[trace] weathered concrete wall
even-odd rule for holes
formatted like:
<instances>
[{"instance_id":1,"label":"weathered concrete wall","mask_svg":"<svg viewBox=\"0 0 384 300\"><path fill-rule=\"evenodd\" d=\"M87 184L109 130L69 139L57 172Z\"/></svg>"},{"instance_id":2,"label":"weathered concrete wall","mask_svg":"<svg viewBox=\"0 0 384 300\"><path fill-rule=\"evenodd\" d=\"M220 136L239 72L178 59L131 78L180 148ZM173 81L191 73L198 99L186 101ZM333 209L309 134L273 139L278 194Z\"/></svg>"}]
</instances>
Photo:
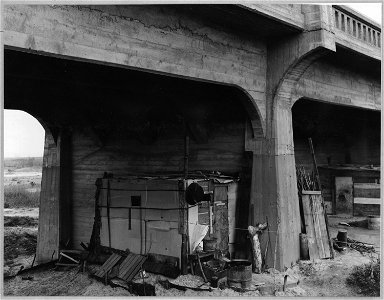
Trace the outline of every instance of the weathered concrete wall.
<instances>
[{"instance_id":1,"label":"weathered concrete wall","mask_svg":"<svg viewBox=\"0 0 384 300\"><path fill-rule=\"evenodd\" d=\"M355 69L353 63L347 68L330 62L324 58L317 61L309 67L298 82L294 92L296 95L292 98L295 100L303 97L323 101L330 103L350 106L360 108L364 108L376 110L381 110L381 79L371 73L364 73Z\"/></svg>"}]
</instances>

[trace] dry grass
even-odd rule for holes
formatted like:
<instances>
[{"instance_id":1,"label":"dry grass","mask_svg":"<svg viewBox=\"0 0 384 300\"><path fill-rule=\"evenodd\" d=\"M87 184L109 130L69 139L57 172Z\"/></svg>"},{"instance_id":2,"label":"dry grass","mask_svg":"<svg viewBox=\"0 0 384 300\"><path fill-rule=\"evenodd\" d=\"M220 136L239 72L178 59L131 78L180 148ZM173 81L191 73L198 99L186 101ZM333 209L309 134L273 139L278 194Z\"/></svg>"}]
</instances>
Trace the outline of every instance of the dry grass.
<instances>
[{"instance_id":1,"label":"dry grass","mask_svg":"<svg viewBox=\"0 0 384 300\"><path fill-rule=\"evenodd\" d=\"M27 208L39 207L40 192L40 188L34 187L33 191L28 191L33 187L30 185L9 185L4 187L4 208L10 208L29 207Z\"/></svg>"},{"instance_id":2,"label":"dry grass","mask_svg":"<svg viewBox=\"0 0 384 300\"><path fill-rule=\"evenodd\" d=\"M4 216L4 227L18 227L16 226L25 227L33 227L38 225L38 219L36 218L31 217L27 216Z\"/></svg>"},{"instance_id":3,"label":"dry grass","mask_svg":"<svg viewBox=\"0 0 384 300\"><path fill-rule=\"evenodd\" d=\"M356 266L351 273L347 279L348 284L359 289L359 293L363 294L364 296L379 297L380 295L380 259L376 260L373 260L372 263Z\"/></svg>"},{"instance_id":4,"label":"dry grass","mask_svg":"<svg viewBox=\"0 0 384 300\"><path fill-rule=\"evenodd\" d=\"M13 228L5 231L4 236L4 263L6 264L10 262L11 260L16 258L20 255L29 255L34 254L36 250L37 236L37 230L27 230L24 228Z\"/></svg>"}]
</instances>

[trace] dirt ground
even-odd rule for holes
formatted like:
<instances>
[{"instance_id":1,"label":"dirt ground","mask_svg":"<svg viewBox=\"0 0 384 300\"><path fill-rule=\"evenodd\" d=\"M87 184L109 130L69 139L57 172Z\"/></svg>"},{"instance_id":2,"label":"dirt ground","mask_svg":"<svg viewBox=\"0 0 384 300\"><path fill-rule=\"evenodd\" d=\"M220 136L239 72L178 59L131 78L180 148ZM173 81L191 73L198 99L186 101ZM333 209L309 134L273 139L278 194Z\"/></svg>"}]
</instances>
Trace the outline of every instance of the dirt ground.
<instances>
[{"instance_id":1,"label":"dirt ground","mask_svg":"<svg viewBox=\"0 0 384 300\"><path fill-rule=\"evenodd\" d=\"M337 252L334 260L301 261L285 272L272 271L261 274L253 274L252 279L253 285L263 283L267 285L282 283L285 273L289 276L289 282L293 283L299 281L298 285L287 289L285 292L281 291L276 292L259 290L243 292L235 291L229 288L221 289L213 289L209 291L194 291L189 289L182 291L172 288L167 290L158 282L166 279L173 280L163 276L148 273L145 282L155 285L156 296L191 296L196 297L223 296L227 297L244 296L250 297L261 296L325 296L329 297L340 296L344 297L361 296L356 288L346 285L346 279L354 266L370 262L370 255L364 255L352 249L348 249L342 253ZM132 295L125 288L107 286L93 278L87 272L83 273L77 268L66 270L55 270L51 269L27 272L10 279L6 279L4 283L4 295L25 296L51 296L55 295L68 296L124 296ZM134 281L142 283L142 279L138 278ZM31 280L22 280L29 276ZM198 282L201 278L194 276Z\"/></svg>"}]
</instances>

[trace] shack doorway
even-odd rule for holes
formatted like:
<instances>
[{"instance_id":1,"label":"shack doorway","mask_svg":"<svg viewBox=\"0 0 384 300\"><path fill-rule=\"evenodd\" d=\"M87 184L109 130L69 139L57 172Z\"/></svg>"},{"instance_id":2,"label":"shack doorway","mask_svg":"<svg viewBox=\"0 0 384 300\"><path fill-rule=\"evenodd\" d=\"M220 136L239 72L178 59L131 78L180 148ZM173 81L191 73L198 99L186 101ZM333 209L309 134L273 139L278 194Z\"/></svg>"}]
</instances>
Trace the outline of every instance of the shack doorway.
<instances>
[{"instance_id":1,"label":"shack doorway","mask_svg":"<svg viewBox=\"0 0 384 300\"><path fill-rule=\"evenodd\" d=\"M376 215L380 213L380 205L377 200L380 196L379 186L380 174L380 112L376 111L326 103L305 99L299 99L292 108L293 120L293 130L296 166L303 166L309 173L313 172L313 162L308 142L308 138L312 139L320 176L322 192L328 214L363 215L372 214Z\"/></svg>"}]
</instances>

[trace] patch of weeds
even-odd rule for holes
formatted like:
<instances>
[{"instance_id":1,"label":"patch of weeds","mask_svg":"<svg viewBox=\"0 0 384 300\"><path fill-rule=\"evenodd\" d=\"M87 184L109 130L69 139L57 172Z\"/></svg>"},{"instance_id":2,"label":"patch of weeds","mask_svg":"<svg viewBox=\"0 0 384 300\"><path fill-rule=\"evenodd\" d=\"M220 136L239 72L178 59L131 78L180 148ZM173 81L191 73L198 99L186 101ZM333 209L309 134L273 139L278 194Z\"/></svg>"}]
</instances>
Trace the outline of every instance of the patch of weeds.
<instances>
[{"instance_id":1,"label":"patch of weeds","mask_svg":"<svg viewBox=\"0 0 384 300\"><path fill-rule=\"evenodd\" d=\"M4 226L7 227L15 227L19 226L24 227L33 227L38 225L38 219L27 216L4 216Z\"/></svg>"},{"instance_id":2,"label":"patch of weeds","mask_svg":"<svg viewBox=\"0 0 384 300\"><path fill-rule=\"evenodd\" d=\"M11 185L4 187L4 207L6 208L29 207L33 208L34 207L39 207L40 191L31 192L26 189L29 188L22 185Z\"/></svg>"},{"instance_id":3,"label":"patch of weeds","mask_svg":"<svg viewBox=\"0 0 384 300\"><path fill-rule=\"evenodd\" d=\"M27 232L21 232L15 231L17 232L13 232L7 233L4 237L4 261L6 262L15 258L21 255L29 255L34 254L36 250L37 238L37 232L32 234Z\"/></svg>"},{"instance_id":4,"label":"patch of weeds","mask_svg":"<svg viewBox=\"0 0 384 300\"><path fill-rule=\"evenodd\" d=\"M312 263L300 263L299 268L301 273L305 276L311 276L315 271L314 267L313 267Z\"/></svg>"},{"instance_id":5,"label":"patch of weeds","mask_svg":"<svg viewBox=\"0 0 384 300\"><path fill-rule=\"evenodd\" d=\"M358 288L360 293L366 296L371 296L376 297L380 296L380 259L373 259L371 263L366 264L354 267L351 273L346 280L347 284Z\"/></svg>"}]
</instances>

